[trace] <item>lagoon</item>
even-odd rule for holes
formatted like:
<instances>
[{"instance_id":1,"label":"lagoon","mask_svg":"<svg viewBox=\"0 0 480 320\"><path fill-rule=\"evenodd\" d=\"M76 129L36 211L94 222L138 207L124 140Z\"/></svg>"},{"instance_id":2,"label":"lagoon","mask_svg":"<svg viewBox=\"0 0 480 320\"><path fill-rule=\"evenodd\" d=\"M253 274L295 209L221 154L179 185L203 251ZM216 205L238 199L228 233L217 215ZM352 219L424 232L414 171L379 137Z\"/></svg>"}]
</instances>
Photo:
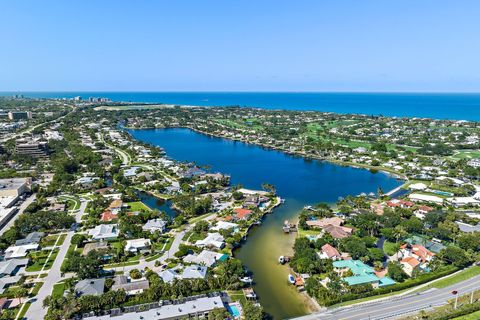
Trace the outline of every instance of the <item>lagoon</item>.
<instances>
[{"instance_id":1,"label":"lagoon","mask_svg":"<svg viewBox=\"0 0 480 320\"><path fill-rule=\"evenodd\" d=\"M400 181L384 173L373 173L368 170L341 166L322 161L306 159L244 143L207 136L184 128L156 129L128 130L135 139L165 148L167 155L177 160L193 162L199 165L209 165L212 171L230 174L232 185L240 184L247 188L260 189L263 183L270 183L276 187L278 195L287 201L275 209L272 214L266 216L261 225L252 229L247 240L235 254L254 275L255 289L265 310L275 319L283 319L306 314L309 309L310 300L287 284L288 267L279 265L277 261L279 256L292 254L292 247L296 236L284 234L281 228L285 219L294 220L303 206L323 202L334 203L339 197L374 192L380 187L384 190L390 190L400 185Z\"/></svg>"}]
</instances>

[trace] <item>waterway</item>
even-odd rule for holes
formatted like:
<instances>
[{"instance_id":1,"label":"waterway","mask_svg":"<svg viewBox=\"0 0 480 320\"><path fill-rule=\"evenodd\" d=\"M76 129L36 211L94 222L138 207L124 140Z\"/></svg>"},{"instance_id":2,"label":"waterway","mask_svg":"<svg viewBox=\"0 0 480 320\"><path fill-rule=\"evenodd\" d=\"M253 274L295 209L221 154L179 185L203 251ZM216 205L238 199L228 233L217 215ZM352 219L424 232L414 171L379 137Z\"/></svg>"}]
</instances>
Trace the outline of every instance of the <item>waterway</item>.
<instances>
[{"instance_id":1,"label":"waterway","mask_svg":"<svg viewBox=\"0 0 480 320\"><path fill-rule=\"evenodd\" d=\"M310 205L320 202L334 203L340 197L363 193L376 192L378 187L389 191L402 183L391 176L381 173L372 173L367 170L341 166L322 161L310 160L285 154L281 152L229 140L207 136L187 129L149 129L147 130L129 130L134 138L164 148L169 156L180 161L192 161L200 165L208 165L215 171L230 174L232 184L241 184L246 188L259 189L262 183L270 183L275 186L279 195L286 200L284 204L276 208L272 214L266 216L261 225L253 229L244 245L234 253L254 275L255 289L265 310L275 319L283 319L306 314L309 310L310 300L287 284L288 267L279 265L277 261L279 256L292 254L292 246L296 235L286 235L280 229L285 219L294 220L304 205Z\"/></svg>"}]
</instances>

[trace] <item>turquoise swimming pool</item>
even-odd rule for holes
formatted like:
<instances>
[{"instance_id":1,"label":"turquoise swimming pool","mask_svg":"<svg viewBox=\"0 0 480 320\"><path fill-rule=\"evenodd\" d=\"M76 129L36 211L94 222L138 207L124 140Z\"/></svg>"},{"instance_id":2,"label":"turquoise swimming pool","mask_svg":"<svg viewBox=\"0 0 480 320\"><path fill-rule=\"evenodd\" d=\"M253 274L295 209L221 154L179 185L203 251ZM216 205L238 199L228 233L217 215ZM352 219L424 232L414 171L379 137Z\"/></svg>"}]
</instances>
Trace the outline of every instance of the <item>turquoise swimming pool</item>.
<instances>
[{"instance_id":1,"label":"turquoise swimming pool","mask_svg":"<svg viewBox=\"0 0 480 320\"><path fill-rule=\"evenodd\" d=\"M233 317L238 318L242 315L241 314L237 306L235 305L228 305L227 308L228 311Z\"/></svg>"}]
</instances>

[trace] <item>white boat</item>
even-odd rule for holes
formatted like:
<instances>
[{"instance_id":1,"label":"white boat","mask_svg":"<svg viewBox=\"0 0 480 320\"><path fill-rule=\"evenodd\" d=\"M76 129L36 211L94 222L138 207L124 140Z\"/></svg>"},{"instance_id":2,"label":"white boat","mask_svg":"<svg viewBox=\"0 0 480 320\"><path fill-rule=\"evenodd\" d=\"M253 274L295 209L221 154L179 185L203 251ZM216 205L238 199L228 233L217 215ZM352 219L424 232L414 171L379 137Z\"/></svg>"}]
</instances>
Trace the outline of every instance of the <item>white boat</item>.
<instances>
[{"instance_id":1,"label":"white boat","mask_svg":"<svg viewBox=\"0 0 480 320\"><path fill-rule=\"evenodd\" d=\"M290 284L295 284L295 279L293 275L291 274L288 275L288 280Z\"/></svg>"},{"instance_id":2,"label":"white boat","mask_svg":"<svg viewBox=\"0 0 480 320\"><path fill-rule=\"evenodd\" d=\"M246 276L247 277L240 278L240 281L246 283L250 283L254 280L250 277Z\"/></svg>"},{"instance_id":3,"label":"white boat","mask_svg":"<svg viewBox=\"0 0 480 320\"><path fill-rule=\"evenodd\" d=\"M278 260L280 264L284 264L285 262L285 257L284 256L280 256Z\"/></svg>"}]
</instances>

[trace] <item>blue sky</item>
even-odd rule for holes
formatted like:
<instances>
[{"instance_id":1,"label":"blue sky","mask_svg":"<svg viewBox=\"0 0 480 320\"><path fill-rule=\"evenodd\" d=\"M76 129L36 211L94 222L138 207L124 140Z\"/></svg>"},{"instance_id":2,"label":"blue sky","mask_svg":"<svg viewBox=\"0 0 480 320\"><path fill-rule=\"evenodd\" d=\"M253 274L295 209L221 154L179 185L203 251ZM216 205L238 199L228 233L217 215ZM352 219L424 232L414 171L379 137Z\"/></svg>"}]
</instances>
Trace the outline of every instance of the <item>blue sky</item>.
<instances>
[{"instance_id":1,"label":"blue sky","mask_svg":"<svg viewBox=\"0 0 480 320\"><path fill-rule=\"evenodd\" d=\"M119 0L43 1L0 1L0 91L27 91L31 90L68 91L85 90L130 91L461 91L480 92L480 1L415 0L389 1L349 0L339 1L226 0L124 1Z\"/></svg>"}]
</instances>

